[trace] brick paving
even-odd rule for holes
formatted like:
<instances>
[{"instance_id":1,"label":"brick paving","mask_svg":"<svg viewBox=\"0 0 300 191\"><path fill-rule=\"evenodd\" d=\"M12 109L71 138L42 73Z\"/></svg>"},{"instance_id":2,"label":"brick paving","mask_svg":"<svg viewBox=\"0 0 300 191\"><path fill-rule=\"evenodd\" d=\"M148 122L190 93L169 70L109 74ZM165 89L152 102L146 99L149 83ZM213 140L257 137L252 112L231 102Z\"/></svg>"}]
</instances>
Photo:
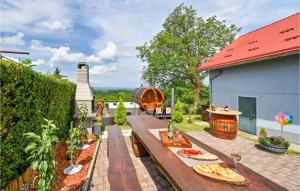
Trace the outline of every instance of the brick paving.
<instances>
[{"instance_id":1,"label":"brick paving","mask_svg":"<svg viewBox=\"0 0 300 191\"><path fill-rule=\"evenodd\" d=\"M291 156L286 154L276 154L264 151L258 148L253 141L248 140L244 138L238 137L233 141L221 139L217 138L206 132L190 132L188 134L199 140L204 143L229 156L233 148L237 148L241 151L242 157L241 163L246 166L260 174L285 187L290 190L300 191L300 157Z\"/></svg>"},{"instance_id":2,"label":"brick paving","mask_svg":"<svg viewBox=\"0 0 300 191\"><path fill-rule=\"evenodd\" d=\"M300 158L298 157L287 155L286 154L282 155L275 154L264 151L257 148L254 142L240 137L232 141L220 139L213 136L206 132L189 132L190 135L210 146L229 156L233 148L239 148L242 154L242 158L241 163L262 175L285 187L290 190L296 191L300 191ZM158 169L151 157L143 157L139 158L134 156L129 137L128 138L129 132L123 133L130 156L136 169L137 175L143 191L162 191L175 190L164 176ZM108 191L110 187L107 174L108 170L107 143L106 137L100 145L100 149L98 153L97 159L90 188L91 191Z\"/></svg>"},{"instance_id":3,"label":"brick paving","mask_svg":"<svg viewBox=\"0 0 300 191\"><path fill-rule=\"evenodd\" d=\"M174 189L165 177L159 170L155 164L151 157L135 157L131 145L130 139L128 136L128 132L125 133L127 134L123 134L129 151L130 156L132 160L137 173L137 176L143 191L173 191ZM108 179L108 169L109 163L108 165L107 148L107 139L105 138L102 142L100 146L95 167L92 180L90 186L90 191L109 191L110 187Z\"/></svg>"},{"instance_id":4,"label":"brick paving","mask_svg":"<svg viewBox=\"0 0 300 191\"><path fill-rule=\"evenodd\" d=\"M93 175L90 186L89 190L92 191L109 191L110 189L110 187L108 179L108 169L109 163L107 155L107 139L104 139L100 144L99 152L98 153L94 170Z\"/></svg>"}]
</instances>

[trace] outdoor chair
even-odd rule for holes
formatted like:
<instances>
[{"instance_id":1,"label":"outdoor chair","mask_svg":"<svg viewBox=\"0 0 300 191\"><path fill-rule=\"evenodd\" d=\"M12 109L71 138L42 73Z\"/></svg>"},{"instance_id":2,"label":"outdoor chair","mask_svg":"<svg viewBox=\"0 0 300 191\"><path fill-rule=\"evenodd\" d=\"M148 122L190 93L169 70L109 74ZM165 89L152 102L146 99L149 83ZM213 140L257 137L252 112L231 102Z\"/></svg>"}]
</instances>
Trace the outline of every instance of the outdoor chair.
<instances>
[{"instance_id":1,"label":"outdoor chair","mask_svg":"<svg viewBox=\"0 0 300 191\"><path fill-rule=\"evenodd\" d=\"M161 107L156 107L158 108L155 108L153 115L157 118L162 119L164 118L163 114L162 109Z\"/></svg>"},{"instance_id":2,"label":"outdoor chair","mask_svg":"<svg viewBox=\"0 0 300 191\"><path fill-rule=\"evenodd\" d=\"M166 107L164 111L164 117L167 119L171 119L172 114L172 110L171 107Z\"/></svg>"}]
</instances>

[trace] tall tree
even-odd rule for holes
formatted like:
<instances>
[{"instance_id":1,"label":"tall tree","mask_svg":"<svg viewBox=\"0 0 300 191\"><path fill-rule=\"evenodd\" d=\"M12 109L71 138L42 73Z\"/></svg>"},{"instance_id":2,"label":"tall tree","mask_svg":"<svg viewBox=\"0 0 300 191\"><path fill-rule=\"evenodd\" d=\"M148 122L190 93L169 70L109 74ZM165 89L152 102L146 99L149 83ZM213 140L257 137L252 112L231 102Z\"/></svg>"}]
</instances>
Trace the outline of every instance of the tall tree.
<instances>
[{"instance_id":1,"label":"tall tree","mask_svg":"<svg viewBox=\"0 0 300 191\"><path fill-rule=\"evenodd\" d=\"M200 17L197 17L196 12L190 5L190 7L180 4L167 18L163 24L163 30L154 36L153 39L141 46L136 47L139 53L138 57L144 62L149 64L143 68L143 79L147 81L150 85L158 85L162 87L179 86L184 86L187 84L192 84L194 88L193 97L194 97L193 104L195 105L198 103L201 86L201 78L205 78L205 75L199 75L196 70L198 66L206 61L213 56L216 52L229 44L234 40L235 36L241 29L233 25L227 26L225 21L219 21L215 16L204 19Z\"/></svg>"},{"instance_id":2,"label":"tall tree","mask_svg":"<svg viewBox=\"0 0 300 191\"><path fill-rule=\"evenodd\" d=\"M53 73L54 76L58 78L61 78L60 71L60 70L57 66L55 70Z\"/></svg>"}]
</instances>

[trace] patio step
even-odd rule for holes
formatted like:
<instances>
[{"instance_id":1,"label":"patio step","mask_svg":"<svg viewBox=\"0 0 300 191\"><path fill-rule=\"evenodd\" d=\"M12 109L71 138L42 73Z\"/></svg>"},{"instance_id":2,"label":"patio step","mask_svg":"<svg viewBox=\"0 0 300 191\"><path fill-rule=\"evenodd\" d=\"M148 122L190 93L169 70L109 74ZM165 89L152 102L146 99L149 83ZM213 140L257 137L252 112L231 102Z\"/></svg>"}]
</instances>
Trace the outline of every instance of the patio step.
<instances>
[{"instance_id":1,"label":"patio step","mask_svg":"<svg viewBox=\"0 0 300 191\"><path fill-rule=\"evenodd\" d=\"M123 136L120 128L116 125L109 127L108 134L108 156L109 160L108 177L110 185L110 191L119 191L123 190L130 191L141 191L141 187L139 183L135 168L129 154L125 140Z\"/></svg>"}]
</instances>

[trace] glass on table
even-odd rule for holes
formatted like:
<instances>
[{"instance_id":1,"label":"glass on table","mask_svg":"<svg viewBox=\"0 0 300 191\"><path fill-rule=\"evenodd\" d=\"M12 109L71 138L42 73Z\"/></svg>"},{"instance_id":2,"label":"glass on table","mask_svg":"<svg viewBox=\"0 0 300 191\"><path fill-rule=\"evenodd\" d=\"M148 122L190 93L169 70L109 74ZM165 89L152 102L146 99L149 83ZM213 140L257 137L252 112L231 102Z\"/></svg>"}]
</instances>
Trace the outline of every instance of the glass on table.
<instances>
[{"instance_id":1,"label":"glass on table","mask_svg":"<svg viewBox=\"0 0 300 191\"><path fill-rule=\"evenodd\" d=\"M181 145L181 140L182 136L180 131L177 127L174 131L175 140L174 141L174 145Z\"/></svg>"},{"instance_id":2,"label":"glass on table","mask_svg":"<svg viewBox=\"0 0 300 191\"><path fill-rule=\"evenodd\" d=\"M234 163L235 171L237 173L239 173L237 167L238 162L241 160L241 151L237 149L232 149L231 153L231 157Z\"/></svg>"}]
</instances>

